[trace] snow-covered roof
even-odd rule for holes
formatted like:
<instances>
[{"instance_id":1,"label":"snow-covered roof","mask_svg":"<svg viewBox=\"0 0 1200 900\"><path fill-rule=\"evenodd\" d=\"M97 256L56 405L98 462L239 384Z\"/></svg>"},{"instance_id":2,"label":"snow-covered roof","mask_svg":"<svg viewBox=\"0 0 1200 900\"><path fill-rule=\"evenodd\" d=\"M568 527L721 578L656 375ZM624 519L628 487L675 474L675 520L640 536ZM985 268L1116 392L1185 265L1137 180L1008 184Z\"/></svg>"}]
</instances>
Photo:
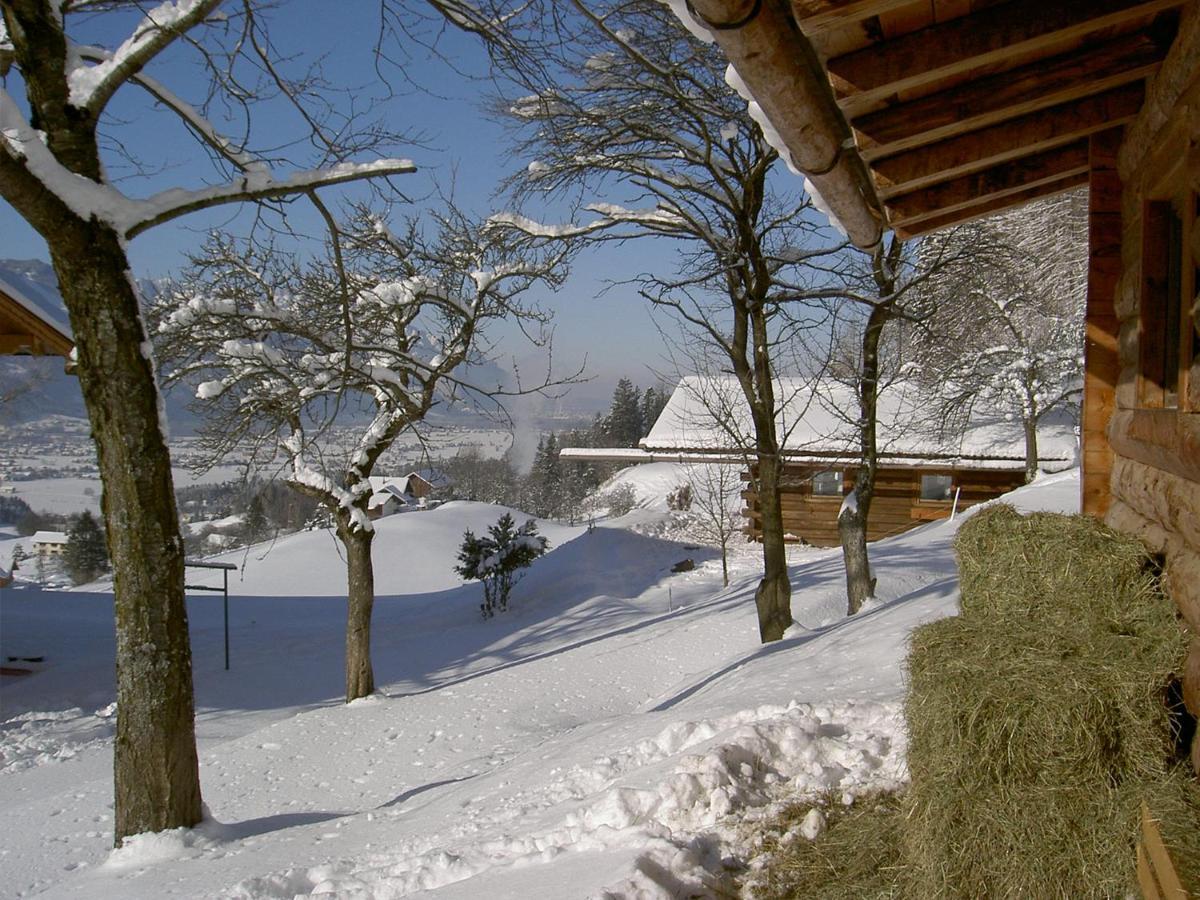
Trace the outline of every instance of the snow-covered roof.
<instances>
[{"instance_id":1,"label":"snow-covered roof","mask_svg":"<svg viewBox=\"0 0 1200 900\"><path fill-rule=\"evenodd\" d=\"M34 544L64 544L68 542L68 536L65 532L57 531L36 531L30 540Z\"/></svg>"},{"instance_id":2,"label":"snow-covered roof","mask_svg":"<svg viewBox=\"0 0 1200 900\"><path fill-rule=\"evenodd\" d=\"M409 472L405 480L415 477L422 479L434 488L442 488L450 486L451 480L447 474L439 469L427 468Z\"/></svg>"},{"instance_id":3,"label":"snow-covered roof","mask_svg":"<svg viewBox=\"0 0 1200 900\"><path fill-rule=\"evenodd\" d=\"M390 501L397 501L403 504L408 505L415 503L415 498L405 490L407 477L400 482L390 482L381 489L372 493L368 501L368 509L375 509L384 505Z\"/></svg>"},{"instance_id":4,"label":"snow-covered roof","mask_svg":"<svg viewBox=\"0 0 1200 900\"><path fill-rule=\"evenodd\" d=\"M881 463L889 465L970 468L1020 468L1026 451L1022 423L976 409L963 432L943 433L929 415L930 404L915 383L894 382L881 391L878 406L878 445ZM715 453L753 445L753 432L747 406L735 379L692 376L682 379L648 436L640 443L642 449L662 458L681 452ZM782 378L776 383L777 429L788 458L799 461L850 461L857 458L857 398L852 387L829 379ZM1058 470L1075 464L1078 442L1074 425L1067 421L1043 424L1038 428L1039 462L1043 469Z\"/></svg>"}]
</instances>

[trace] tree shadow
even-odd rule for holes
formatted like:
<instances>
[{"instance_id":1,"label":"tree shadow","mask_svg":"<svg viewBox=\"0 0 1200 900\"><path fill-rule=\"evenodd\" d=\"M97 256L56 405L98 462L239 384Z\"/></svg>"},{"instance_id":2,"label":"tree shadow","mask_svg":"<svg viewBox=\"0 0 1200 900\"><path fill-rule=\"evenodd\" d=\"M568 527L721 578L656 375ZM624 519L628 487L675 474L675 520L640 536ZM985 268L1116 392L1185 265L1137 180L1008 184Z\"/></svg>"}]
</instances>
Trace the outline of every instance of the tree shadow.
<instances>
[{"instance_id":1,"label":"tree shadow","mask_svg":"<svg viewBox=\"0 0 1200 900\"><path fill-rule=\"evenodd\" d=\"M942 595L957 582L957 576L949 576L903 596L883 603L832 624L814 629L805 634L764 645L747 654L732 661L722 668L703 677L647 710L647 712L661 712L669 710L749 663L781 652L794 650L819 638L846 630L855 628L893 609L913 603L929 597Z\"/></svg>"}]
</instances>

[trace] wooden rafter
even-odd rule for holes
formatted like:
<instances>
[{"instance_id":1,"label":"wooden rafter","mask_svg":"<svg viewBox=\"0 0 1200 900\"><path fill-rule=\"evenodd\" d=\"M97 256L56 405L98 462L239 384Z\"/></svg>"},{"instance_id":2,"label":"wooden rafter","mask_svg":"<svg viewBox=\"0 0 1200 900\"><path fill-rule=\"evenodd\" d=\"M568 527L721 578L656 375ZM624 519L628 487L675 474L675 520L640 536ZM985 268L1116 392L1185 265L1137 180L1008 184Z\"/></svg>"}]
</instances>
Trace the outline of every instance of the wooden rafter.
<instances>
[{"instance_id":1,"label":"wooden rafter","mask_svg":"<svg viewBox=\"0 0 1200 900\"><path fill-rule=\"evenodd\" d=\"M1144 87L1140 82L1104 93L1058 105L937 143L874 161L873 168L881 185L880 196L887 198L921 187L963 175L1026 155L1046 150L1132 120L1140 108L1144 97Z\"/></svg>"},{"instance_id":2,"label":"wooden rafter","mask_svg":"<svg viewBox=\"0 0 1200 900\"><path fill-rule=\"evenodd\" d=\"M1006 195L983 198L978 202L941 216L936 216L894 228L898 235L904 239L925 235L957 224L961 224L1039 199L1074 189L1088 183L1088 174L1084 172L1070 175L1063 178Z\"/></svg>"},{"instance_id":3,"label":"wooden rafter","mask_svg":"<svg viewBox=\"0 0 1200 900\"><path fill-rule=\"evenodd\" d=\"M805 172L856 245L867 250L881 242L886 225L884 212L871 177L858 153L844 151L854 146L853 137L835 101L829 81L815 52L780 5L758 0L690 0L694 15L709 27L715 39L790 150L794 166Z\"/></svg>"},{"instance_id":4,"label":"wooden rafter","mask_svg":"<svg viewBox=\"0 0 1200 900\"><path fill-rule=\"evenodd\" d=\"M1085 138L1071 144L1002 164L995 167L892 198L888 204L894 226L903 227L917 220L945 215L986 200L1002 197L1088 171L1088 143Z\"/></svg>"},{"instance_id":5,"label":"wooden rafter","mask_svg":"<svg viewBox=\"0 0 1200 900\"><path fill-rule=\"evenodd\" d=\"M881 156L949 138L989 125L1136 81L1152 73L1162 61L1166 48L1147 32L1136 32L1075 53L1068 53L1009 71L959 85L937 93L859 117L852 123L862 136L867 156Z\"/></svg>"},{"instance_id":6,"label":"wooden rafter","mask_svg":"<svg viewBox=\"0 0 1200 900\"><path fill-rule=\"evenodd\" d=\"M58 328L36 315L0 288L0 354L56 355L69 357L74 345L70 337Z\"/></svg>"},{"instance_id":7,"label":"wooden rafter","mask_svg":"<svg viewBox=\"0 0 1200 900\"><path fill-rule=\"evenodd\" d=\"M804 32L809 34L840 27L912 4L913 0L792 0L793 16Z\"/></svg>"},{"instance_id":8,"label":"wooden rafter","mask_svg":"<svg viewBox=\"0 0 1200 900\"><path fill-rule=\"evenodd\" d=\"M1013 54L1060 48L1070 41L1090 33L1149 18L1156 13L1181 5L1185 0L1091 0L1075 3L1049 3L1044 0L1011 0L1005 3L858 50L829 60L827 70L849 88L858 101L880 98L998 62Z\"/></svg>"}]
</instances>

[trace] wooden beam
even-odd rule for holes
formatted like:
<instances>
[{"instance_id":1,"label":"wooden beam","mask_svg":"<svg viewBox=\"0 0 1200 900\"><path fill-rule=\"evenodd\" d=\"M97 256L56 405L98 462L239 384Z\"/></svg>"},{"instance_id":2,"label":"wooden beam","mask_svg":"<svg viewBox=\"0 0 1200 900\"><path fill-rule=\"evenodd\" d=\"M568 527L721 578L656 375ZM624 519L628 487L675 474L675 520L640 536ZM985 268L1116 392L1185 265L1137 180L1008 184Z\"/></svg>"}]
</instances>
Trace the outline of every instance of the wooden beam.
<instances>
[{"instance_id":1,"label":"wooden beam","mask_svg":"<svg viewBox=\"0 0 1200 900\"><path fill-rule=\"evenodd\" d=\"M953 87L944 91L861 116L852 123L862 136L861 146L878 156L898 152L952 137L1057 104L1068 102L1142 79L1156 70L1167 48L1148 34L1139 31L1076 53L1068 53Z\"/></svg>"},{"instance_id":2,"label":"wooden beam","mask_svg":"<svg viewBox=\"0 0 1200 900\"><path fill-rule=\"evenodd\" d=\"M903 240L931 233L954 225L961 224L1039 199L1074 189L1088 183L1088 176L1085 172L1068 176L1062 179L999 197L986 198L979 203L942 216L925 219L903 226L898 226L894 229Z\"/></svg>"},{"instance_id":3,"label":"wooden beam","mask_svg":"<svg viewBox=\"0 0 1200 900\"><path fill-rule=\"evenodd\" d=\"M785 6L764 0L692 0L691 8L700 20L709 24L715 40L789 150L795 166L806 174L856 246L867 250L881 243L886 225L885 211L875 191L874 181L854 148L854 139L834 99L831 85L810 43L798 29Z\"/></svg>"},{"instance_id":4,"label":"wooden beam","mask_svg":"<svg viewBox=\"0 0 1200 900\"><path fill-rule=\"evenodd\" d=\"M1144 95L1143 84L1135 83L1104 93L1055 106L937 143L875 161L871 165L880 186L880 195L885 198L1059 145L1132 120L1141 108Z\"/></svg>"},{"instance_id":5,"label":"wooden beam","mask_svg":"<svg viewBox=\"0 0 1200 900\"><path fill-rule=\"evenodd\" d=\"M1084 390L1081 420L1082 467L1081 480L1081 512L1103 518L1111 502L1110 486L1114 457L1107 435L1108 424L1115 407L1116 386L1120 373L1118 346L1119 325L1115 310L1115 299L1122 258L1122 184L1116 167L1123 129L1118 128L1093 136L1089 142L1089 266L1085 321Z\"/></svg>"},{"instance_id":6,"label":"wooden beam","mask_svg":"<svg viewBox=\"0 0 1200 900\"><path fill-rule=\"evenodd\" d=\"M829 60L826 67L855 97L856 103L888 96L982 67L1003 62L1014 54L1062 50L1068 43L1093 32L1120 26L1182 5L1185 0L1091 0L1079 3L1055 3L1044 0L1015 0L851 52Z\"/></svg>"},{"instance_id":7,"label":"wooden beam","mask_svg":"<svg viewBox=\"0 0 1200 900\"><path fill-rule=\"evenodd\" d=\"M1065 146L1002 164L986 170L892 198L888 203L893 225L904 226L920 219L943 216L990 198L997 198L1088 171L1088 141L1084 139Z\"/></svg>"},{"instance_id":8,"label":"wooden beam","mask_svg":"<svg viewBox=\"0 0 1200 900\"><path fill-rule=\"evenodd\" d=\"M0 337L0 355L42 355L40 344L33 334L3 333Z\"/></svg>"},{"instance_id":9,"label":"wooden beam","mask_svg":"<svg viewBox=\"0 0 1200 900\"><path fill-rule=\"evenodd\" d=\"M915 0L792 0L791 5L794 18L806 34L813 34L834 28L838 28L912 4Z\"/></svg>"}]
</instances>

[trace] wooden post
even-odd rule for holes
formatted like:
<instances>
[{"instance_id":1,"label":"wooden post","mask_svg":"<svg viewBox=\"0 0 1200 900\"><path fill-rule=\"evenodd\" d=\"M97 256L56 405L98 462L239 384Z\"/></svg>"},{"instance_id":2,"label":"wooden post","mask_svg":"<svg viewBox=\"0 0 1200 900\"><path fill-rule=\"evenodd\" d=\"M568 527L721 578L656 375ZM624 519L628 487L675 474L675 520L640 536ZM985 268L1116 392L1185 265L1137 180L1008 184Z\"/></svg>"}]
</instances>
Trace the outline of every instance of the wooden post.
<instances>
[{"instance_id":1,"label":"wooden post","mask_svg":"<svg viewBox=\"0 0 1200 900\"><path fill-rule=\"evenodd\" d=\"M1111 501L1110 482L1113 465L1113 452L1108 440L1107 427L1115 406L1115 390L1120 370L1118 354L1118 323L1113 302L1121 269L1121 219L1122 185L1117 169L1117 156L1123 133L1122 127L1092 135L1089 141L1089 264L1086 315L1084 392L1081 429L1082 456L1081 509L1083 513L1103 518Z\"/></svg>"}]
</instances>

